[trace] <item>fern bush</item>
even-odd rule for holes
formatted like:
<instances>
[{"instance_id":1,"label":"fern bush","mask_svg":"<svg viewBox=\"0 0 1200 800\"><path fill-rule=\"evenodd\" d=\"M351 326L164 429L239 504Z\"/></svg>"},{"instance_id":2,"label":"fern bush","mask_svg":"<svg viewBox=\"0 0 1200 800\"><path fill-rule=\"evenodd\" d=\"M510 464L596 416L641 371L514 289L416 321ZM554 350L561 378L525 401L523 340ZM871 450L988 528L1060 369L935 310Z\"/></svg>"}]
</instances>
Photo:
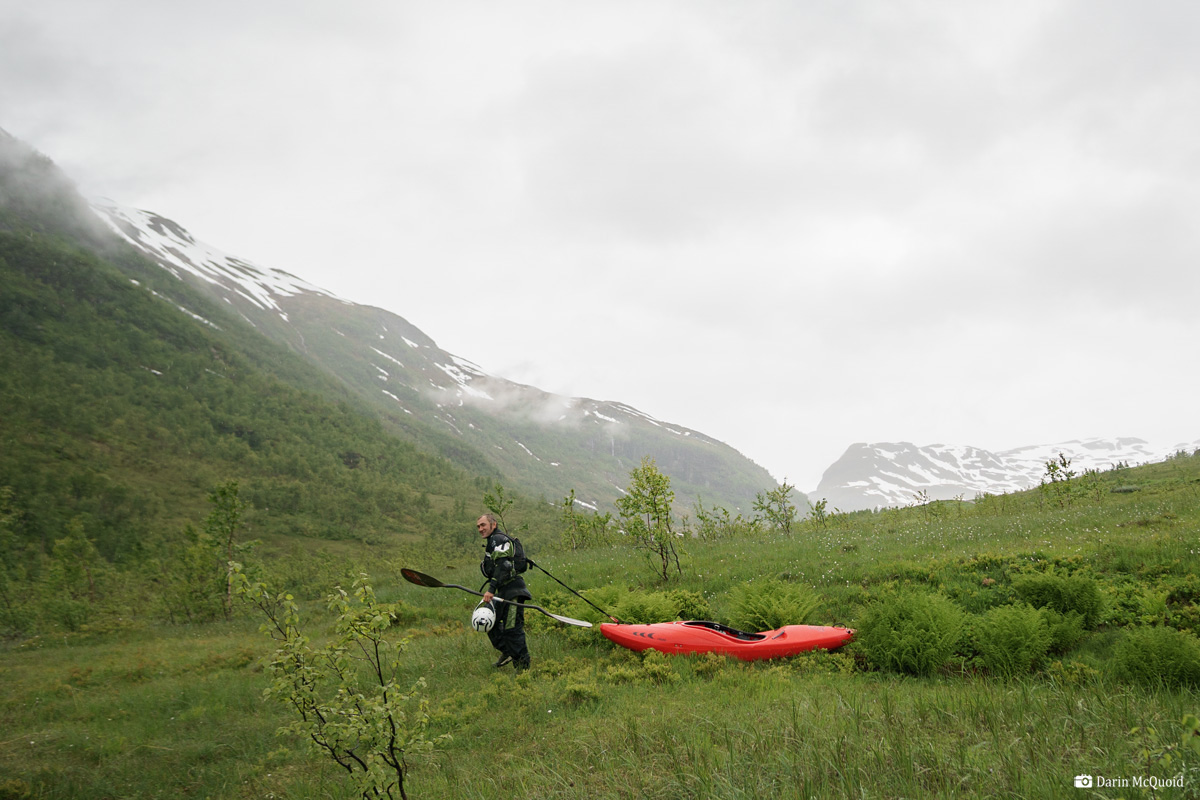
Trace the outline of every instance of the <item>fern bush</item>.
<instances>
[{"instance_id":1,"label":"fern bush","mask_svg":"<svg viewBox=\"0 0 1200 800\"><path fill-rule=\"evenodd\" d=\"M1167 627L1141 627L1129 630L1118 644L1114 656L1114 669L1119 678L1151 686L1163 685L1173 687L1200 687L1200 642L1195 635Z\"/></svg>"},{"instance_id":2,"label":"fern bush","mask_svg":"<svg viewBox=\"0 0 1200 800\"><path fill-rule=\"evenodd\" d=\"M977 623L975 647L984 666L995 675L1010 677L1027 674L1040 664L1050 649L1052 638L1046 616L1038 610L1029 605L1009 605L995 608L985 614Z\"/></svg>"},{"instance_id":3,"label":"fern bush","mask_svg":"<svg viewBox=\"0 0 1200 800\"><path fill-rule=\"evenodd\" d=\"M1103 598L1098 584L1093 579L1083 576L1061 576L1049 573L1021 576L1013 581L1013 586L1020 599L1034 608L1048 608L1063 614L1074 611L1082 615L1084 628L1093 629L1100 620L1103 610Z\"/></svg>"},{"instance_id":4,"label":"fern bush","mask_svg":"<svg viewBox=\"0 0 1200 800\"><path fill-rule=\"evenodd\" d=\"M943 666L954 652L962 636L965 622L965 613L951 601L939 595L910 591L890 596L868 608L857 627L857 649L866 656L869 663L876 668L916 675L929 675Z\"/></svg>"},{"instance_id":5,"label":"fern bush","mask_svg":"<svg viewBox=\"0 0 1200 800\"><path fill-rule=\"evenodd\" d=\"M1047 608L1042 608L1041 613L1047 624L1050 637L1049 653L1062 655L1074 648L1085 636L1084 621L1084 616L1075 610L1063 613Z\"/></svg>"},{"instance_id":6,"label":"fern bush","mask_svg":"<svg viewBox=\"0 0 1200 800\"><path fill-rule=\"evenodd\" d=\"M611 584L582 590L581 594L592 604L576 598L564 596L561 605L552 605L553 609L570 616L595 623L610 622L609 617L597 610L596 606L612 614L627 592L624 587ZM543 604L551 603L552 592L547 591L542 594ZM527 617L526 624L531 622Z\"/></svg>"},{"instance_id":7,"label":"fern bush","mask_svg":"<svg viewBox=\"0 0 1200 800\"><path fill-rule=\"evenodd\" d=\"M709 620L712 614L709 603L701 593L680 589L668 591L667 596L675 607L677 618L683 620Z\"/></svg>"},{"instance_id":8,"label":"fern bush","mask_svg":"<svg viewBox=\"0 0 1200 800\"><path fill-rule=\"evenodd\" d=\"M630 592L620 599L613 612L623 623L647 624L670 621L678 618L677 605L666 592Z\"/></svg>"},{"instance_id":9,"label":"fern bush","mask_svg":"<svg viewBox=\"0 0 1200 800\"><path fill-rule=\"evenodd\" d=\"M626 623L647 624L677 620L710 619L711 611L708 601L698 592L676 589L663 592L631 591L616 584L585 590L581 593L590 601ZM562 605L563 613L595 623L610 622L609 617L599 612L596 608L577 599L564 598Z\"/></svg>"},{"instance_id":10,"label":"fern bush","mask_svg":"<svg viewBox=\"0 0 1200 800\"><path fill-rule=\"evenodd\" d=\"M749 631L766 631L792 624L805 624L821 602L814 592L803 586L774 579L758 581L750 581L737 586L733 591L731 619L730 623L733 627Z\"/></svg>"}]
</instances>

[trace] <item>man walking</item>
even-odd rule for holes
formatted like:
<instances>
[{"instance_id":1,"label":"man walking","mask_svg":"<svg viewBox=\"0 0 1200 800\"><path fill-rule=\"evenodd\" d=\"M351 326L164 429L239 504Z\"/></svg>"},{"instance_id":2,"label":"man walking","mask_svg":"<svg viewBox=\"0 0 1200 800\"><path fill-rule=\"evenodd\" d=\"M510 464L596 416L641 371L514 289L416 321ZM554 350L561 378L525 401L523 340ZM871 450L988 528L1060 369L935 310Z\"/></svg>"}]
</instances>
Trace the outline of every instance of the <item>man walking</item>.
<instances>
[{"instance_id":1,"label":"man walking","mask_svg":"<svg viewBox=\"0 0 1200 800\"><path fill-rule=\"evenodd\" d=\"M515 561L516 549L512 539L499 529L496 517L487 513L477 520L476 527L484 541L485 554L481 566L482 573L488 580L488 587L484 595L484 603L492 603L494 597L517 602L533 600L522 576L517 572ZM510 608L510 602L493 603L497 619L488 634L491 645L501 653L494 666L501 667L513 662L516 671L523 671L530 666L530 657L526 643L524 627L524 607Z\"/></svg>"}]
</instances>

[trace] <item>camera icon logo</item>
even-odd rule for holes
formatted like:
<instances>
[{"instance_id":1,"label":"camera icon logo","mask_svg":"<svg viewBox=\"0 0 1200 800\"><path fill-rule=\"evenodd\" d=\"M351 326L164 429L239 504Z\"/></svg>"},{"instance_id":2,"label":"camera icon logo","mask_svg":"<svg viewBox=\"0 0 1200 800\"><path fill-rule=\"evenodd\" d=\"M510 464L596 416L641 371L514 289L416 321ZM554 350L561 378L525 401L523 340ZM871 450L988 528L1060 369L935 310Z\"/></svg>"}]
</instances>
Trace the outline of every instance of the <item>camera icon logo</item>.
<instances>
[{"instance_id":1,"label":"camera icon logo","mask_svg":"<svg viewBox=\"0 0 1200 800\"><path fill-rule=\"evenodd\" d=\"M1077 788L1093 788L1093 777L1090 775L1078 775L1074 777L1074 786Z\"/></svg>"}]
</instances>

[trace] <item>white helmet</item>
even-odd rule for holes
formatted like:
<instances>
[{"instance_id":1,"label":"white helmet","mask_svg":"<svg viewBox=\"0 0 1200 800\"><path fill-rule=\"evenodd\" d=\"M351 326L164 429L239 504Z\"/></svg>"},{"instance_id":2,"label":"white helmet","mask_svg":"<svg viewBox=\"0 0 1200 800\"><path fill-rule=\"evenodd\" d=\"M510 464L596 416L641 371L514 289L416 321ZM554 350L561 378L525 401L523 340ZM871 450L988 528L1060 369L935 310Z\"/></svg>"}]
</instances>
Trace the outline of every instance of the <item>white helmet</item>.
<instances>
[{"instance_id":1,"label":"white helmet","mask_svg":"<svg viewBox=\"0 0 1200 800\"><path fill-rule=\"evenodd\" d=\"M495 610L489 605L481 605L475 609L472 615L471 622L471 626L475 631L487 632L491 630L494 625L496 618Z\"/></svg>"}]
</instances>

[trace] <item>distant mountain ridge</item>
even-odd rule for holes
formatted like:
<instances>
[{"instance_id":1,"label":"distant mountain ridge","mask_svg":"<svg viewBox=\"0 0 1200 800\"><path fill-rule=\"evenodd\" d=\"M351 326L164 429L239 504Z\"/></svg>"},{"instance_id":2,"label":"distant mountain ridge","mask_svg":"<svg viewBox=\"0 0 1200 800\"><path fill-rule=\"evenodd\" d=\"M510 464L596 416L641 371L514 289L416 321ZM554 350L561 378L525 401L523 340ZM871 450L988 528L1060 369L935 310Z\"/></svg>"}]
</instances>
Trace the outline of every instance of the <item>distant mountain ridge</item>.
<instances>
[{"instance_id":1,"label":"distant mountain ridge","mask_svg":"<svg viewBox=\"0 0 1200 800\"><path fill-rule=\"evenodd\" d=\"M560 396L488 374L466 359L440 349L433 339L398 315L373 307L355 304L281 270L264 268L196 240L182 225L152 212L132 209L107 200L95 200L91 208L111 229L170 273L224 303L260 331L319 364L366 400L387 420L411 438L468 469L514 481L524 490L557 501L574 488L578 502L593 508L607 507L622 493L631 469L647 454L672 478L672 487L684 507L696 500L748 510L756 494L777 485L768 472L729 446L702 433L662 421L622 403Z\"/></svg>"},{"instance_id":2,"label":"distant mountain ridge","mask_svg":"<svg viewBox=\"0 0 1200 800\"><path fill-rule=\"evenodd\" d=\"M969 446L934 444L921 447L908 442L853 444L824 474L820 483L809 496L826 499L831 507L846 511L910 505L923 495L930 500L972 499L979 493L998 494L1028 489L1039 485L1045 473L1046 462L1063 455L1070 460L1072 469L1078 473L1088 469L1106 470L1121 462L1131 465L1160 461L1181 450L1191 453L1200 447L1200 440L1176 444L1170 448L1156 447L1139 438L1093 439L1036 445L995 452Z\"/></svg>"}]
</instances>

